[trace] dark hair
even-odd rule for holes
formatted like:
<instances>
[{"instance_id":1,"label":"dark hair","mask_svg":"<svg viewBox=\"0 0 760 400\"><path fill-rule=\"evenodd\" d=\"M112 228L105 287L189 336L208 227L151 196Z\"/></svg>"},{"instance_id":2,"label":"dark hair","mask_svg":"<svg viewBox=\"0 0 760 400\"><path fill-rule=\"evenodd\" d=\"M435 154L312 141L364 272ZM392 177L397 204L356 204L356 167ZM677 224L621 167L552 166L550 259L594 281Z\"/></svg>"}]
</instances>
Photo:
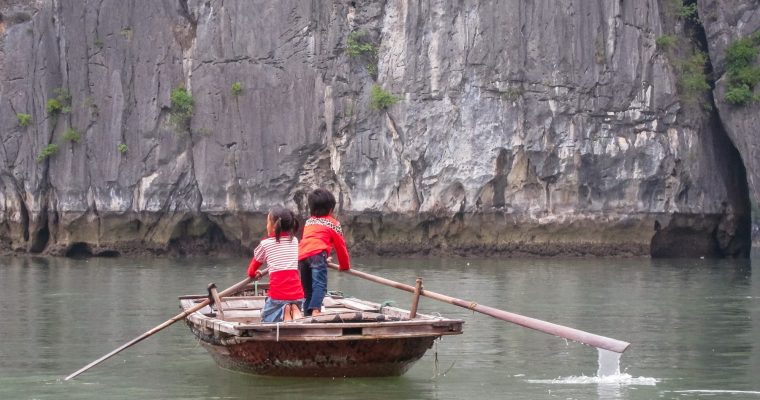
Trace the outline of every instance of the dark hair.
<instances>
[{"instance_id":1,"label":"dark hair","mask_svg":"<svg viewBox=\"0 0 760 400\"><path fill-rule=\"evenodd\" d=\"M269 210L269 216L271 216L275 230L275 238L278 243L281 235L284 233L290 234L291 240L296 234L300 225L295 213L288 209L280 206L276 206Z\"/></svg>"},{"instance_id":2,"label":"dark hair","mask_svg":"<svg viewBox=\"0 0 760 400\"><path fill-rule=\"evenodd\" d=\"M335 197L327 190L320 188L314 190L308 194L308 203L311 215L313 216L320 217L326 216L335 208L336 202Z\"/></svg>"}]
</instances>

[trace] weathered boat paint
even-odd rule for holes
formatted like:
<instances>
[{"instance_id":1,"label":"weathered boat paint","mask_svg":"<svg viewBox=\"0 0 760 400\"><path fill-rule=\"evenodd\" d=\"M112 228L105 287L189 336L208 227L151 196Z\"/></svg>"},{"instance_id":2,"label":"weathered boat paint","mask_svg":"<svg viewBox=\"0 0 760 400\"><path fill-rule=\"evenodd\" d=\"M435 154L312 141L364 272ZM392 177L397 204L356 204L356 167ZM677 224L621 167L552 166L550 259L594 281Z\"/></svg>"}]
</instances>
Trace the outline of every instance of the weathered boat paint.
<instances>
[{"instance_id":1,"label":"weathered boat paint","mask_svg":"<svg viewBox=\"0 0 760 400\"><path fill-rule=\"evenodd\" d=\"M250 341L237 344L217 345L201 340L202 346L209 352L220 367L237 371L262 375L283 376L338 377L398 376L405 373L434 343L436 336L422 337L360 339L354 340L298 341Z\"/></svg>"},{"instance_id":2,"label":"weathered boat paint","mask_svg":"<svg viewBox=\"0 0 760 400\"><path fill-rule=\"evenodd\" d=\"M247 296L221 299L226 320L219 319L213 309L207 307L190 315L186 321L192 332L220 367L241 372L277 376L345 377L396 376L404 373L431 348L435 340L445 335L461 335L463 321L421 314L409 320L409 311L356 299L344 299L338 296L327 297L323 316L284 323L260 323L258 317L264 296ZM181 307L187 309L202 296L186 296L181 298Z\"/></svg>"}]
</instances>

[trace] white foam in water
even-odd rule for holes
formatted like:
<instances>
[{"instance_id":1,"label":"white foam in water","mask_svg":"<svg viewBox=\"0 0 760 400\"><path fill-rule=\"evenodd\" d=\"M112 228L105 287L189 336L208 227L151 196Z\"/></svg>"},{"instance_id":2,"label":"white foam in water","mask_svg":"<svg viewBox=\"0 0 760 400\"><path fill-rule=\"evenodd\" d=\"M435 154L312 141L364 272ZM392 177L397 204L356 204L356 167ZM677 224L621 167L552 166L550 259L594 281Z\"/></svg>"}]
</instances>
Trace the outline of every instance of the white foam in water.
<instances>
[{"instance_id":1,"label":"white foam in water","mask_svg":"<svg viewBox=\"0 0 760 400\"><path fill-rule=\"evenodd\" d=\"M719 394L717 393L724 394L751 394L760 396L760 391L751 391L729 390L683 390L679 391L673 391L673 393L704 393Z\"/></svg>"},{"instance_id":2,"label":"white foam in water","mask_svg":"<svg viewBox=\"0 0 760 400\"><path fill-rule=\"evenodd\" d=\"M620 358L621 354L601 349L598 349L598 365L597 376L592 377L582 376L559 377L555 379L541 380L527 380L527 382L534 383L565 384L604 384L627 385L639 385L654 386L659 381L655 378L645 377L633 377L629 374L620 374Z\"/></svg>"},{"instance_id":3,"label":"white foam in water","mask_svg":"<svg viewBox=\"0 0 760 400\"><path fill-rule=\"evenodd\" d=\"M603 377L577 376L563 377L559 377L555 379L533 380L526 380L527 382L532 383L561 384L603 384L626 385L655 386L658 381L656 378L646 377L634 377L629 374L620 374Z\"/></svg>"}]
</instances>

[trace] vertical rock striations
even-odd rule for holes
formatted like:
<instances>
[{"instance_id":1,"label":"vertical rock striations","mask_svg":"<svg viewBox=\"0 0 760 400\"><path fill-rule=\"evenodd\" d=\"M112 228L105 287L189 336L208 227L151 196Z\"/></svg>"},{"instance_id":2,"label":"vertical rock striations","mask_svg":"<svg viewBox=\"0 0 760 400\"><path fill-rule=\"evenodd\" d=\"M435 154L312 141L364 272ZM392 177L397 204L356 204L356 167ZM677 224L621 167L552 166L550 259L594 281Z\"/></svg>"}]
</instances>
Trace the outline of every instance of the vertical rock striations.
<instances>
[{"instance_id":1,"label":"vertical rock striations","mask_svg":"<svg viewBox=\"0 0 760 400\"><path fill-rule=\"evenodd\" d=\"M251 247L263 231L263 216L271 204L282 203L306 213L305 193L318 185L332 189L340 199L339 213L355 248L381 253L406 252L572 254L639 254L705 256L746 255L749 247L747 185L743 165L751 167L740 141L749 133L724 124L726 111L719 100L715 114L709 90L690 94L684 86L682 60L704 45L696 28L672 9L673 1L419 1L333 2L213 0L39 1L0 1L0 247L7 250L54 254L168 253L238 251ZM735 33L729 24L714 31L705 23L711 59L716 59L713 39ZM656 44L665 34L681 38L681 46L670 50ZM174 92L185 87L190 114L183 114ZM729 8L718 1L703 1L699 10ZM22 127L18 114L31 114L31 124Z\"/></svg>"},{"instance_id":2,"label":"vertical rock striations","mask_svg":"<svg viewBox=\"0 0 760 400\"><path fill-rule=\"evenodd\" d=\"M756 208L760 202L760 139L757 134L757 126L760 121L757 90L752 90L753 99L743 104L732 103L726 96L731 87L742 86L740 82L732 82L734 79L728 71L731 67L726 55L728 48L742 40L754 40L755 53L749 61L749 69L754 71L755 81L760 80L760 59L756 56L760 46L760 4L756 1L749 0L739 1L711 0L699 0L699 10L704 27L710 56L714 67L715 86L714 93L722 127L736 148L746 169L749 195Z\"/></svg>"}]
</instances>

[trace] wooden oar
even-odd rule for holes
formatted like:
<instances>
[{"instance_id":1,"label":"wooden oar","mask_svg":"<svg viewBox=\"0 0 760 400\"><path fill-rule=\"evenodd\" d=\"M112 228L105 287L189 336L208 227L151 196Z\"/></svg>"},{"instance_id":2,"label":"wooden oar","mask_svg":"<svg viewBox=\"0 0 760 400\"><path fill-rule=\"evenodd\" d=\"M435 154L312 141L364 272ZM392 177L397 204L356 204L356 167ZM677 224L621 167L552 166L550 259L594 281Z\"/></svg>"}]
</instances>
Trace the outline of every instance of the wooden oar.
<instances>
[{"instance_id":1,"label":"wooden oar","mask_svg":"<svg viewBox=\"0 0 760 400\"><path fill-rule=\"evenodd\" d=\"M211 302L207 299L188 309L137 337L109 353L94 361L65 378L65 380L69 380L77 376L127 348L151 336L176 322L184 319L189 315L201 309ZM241 289L253 279L247 278L219 293L220 297L233 294ZM262 273L267 272L264 269Z\"/></svg>"},{"instance_id":2,"label":"wooden oar","mask_svg":"<svg viewBox=\"0 0 760 400\"><path fill-rule=\"evenodd\" d=\"M495 318L549 334L595 347L615 352L622 353L629 347L630 343L568 327L486 306L471 301L467 301L423 289L421 295L447 303L465 308L491 316ZM374 282L392 287L412 293L416 292L415 287L363 272L351 269L342 272ZM338 269L338 264L328 263L331 268Z\"/></svg>"}]
</instances>

